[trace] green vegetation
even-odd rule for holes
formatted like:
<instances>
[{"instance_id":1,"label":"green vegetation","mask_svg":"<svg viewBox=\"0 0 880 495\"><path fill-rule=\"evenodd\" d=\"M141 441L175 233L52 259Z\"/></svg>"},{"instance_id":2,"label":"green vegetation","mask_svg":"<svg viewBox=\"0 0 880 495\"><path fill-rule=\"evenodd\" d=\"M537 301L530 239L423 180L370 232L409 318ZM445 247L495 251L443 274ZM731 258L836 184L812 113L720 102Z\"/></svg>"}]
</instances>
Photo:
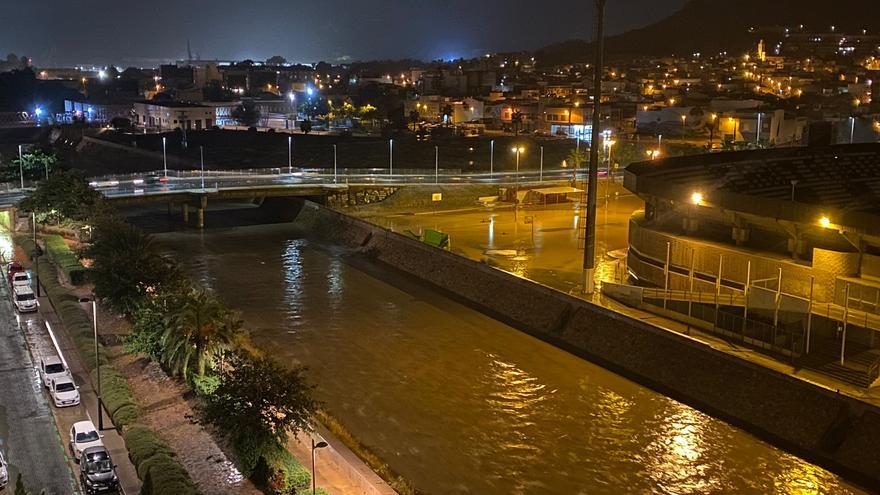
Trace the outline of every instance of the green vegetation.
<instances>
[{"instance_id":1,"label":"green vegetation","mask_svg":"<svg viewBox=\"0 0 880 495\"><path fill-rule=\"evenodd\" d=\"M63 237L56 235L48 235L43 237L48 254L55 264L59 267L71 284L76 285L81 285L86 281L87 271L80 262L76 255L72 251Z\"/></svg>"},{"instance_id":2,"label":"green vegetation","mask_svg":"<svg viewBox=\"0 0 880 495\"><path fill-rule=\"evenodd\" d=\"M19 182L23 176L25 180L42 180L47 174L47 168L49 174L53 173L58 160L54 152L51 151L47 152L39 148L22 154L21 161L17 157L8 163L0 171L0 182L13 183Z\"/></svg>"},{"instance_id":3,"label":"green vegetation","mask_svg":"<svg viewBox=\"0 0 880 495\"><path fill-rule=\"evenodd\" d=\"M168 288L175 289L180 287L184 282L174 264L160 255L151 238L137 228L117 218L108 217L99 221L93 231L92 244L85 252L85 256L93 260L91 277L95 285L95 294L100 298L113 310L129 316L135 313L139 307L147 301L149 295L155 294Z\"/></svg>"},{"instance_id":4,"label":"green vegetation","mask_svg":"<svg viewBox=\"0 0 880 495\"><path fill-rule=\"evenodd\" d=\"M126 431L124 437L129 456L137 471L138 475L143 481L140 495L196 495L198 491L186 471L173 457L173 452L157 434L146 426L134 425Z\"/></svg>"},{"instance_id":5,"label":"green vegetation","mask_svg":"<svg viewBox=\"0 0 880 495\"><path fill-rule=\"evenodd\" d=\"M233 312L228 309L211 293L204 290L191 290L178 299L177 306L169 315L166 321L166 327L161 339L161 361L166 365L173 375L187 376L190 363L195 362L197 376L204 377L207 368L217 354L230 346L242 327L242 323Z\"/></svg>"},{"instance_id":6,"label":"green vegetation","mask_svg":"<svg viewBox=\"0 0 880 495\"><path fill-rule=\"evenodd\" d=\"M290 369L279 365L270 359L254 357L242 351L225 353L218 373L219 385L213 395L208 398L206 417L228 435L240 459L242 471L248 475L253 476L256 483L268 489L268 493L281 494L291 493L302 480L302 473L296 469L298 464L284 447L288 434L308 428L309 420L318 406L311 396L312 387L306 383L303 367Z\"/></svg>"},{"instance_id":7,"label":"green vegetation","mask_svg":"<svg viewBox=\"0 0 880 495\"><path fill-rule=\"evenodd\" d=\"M69 171L59 171L50 176L48 180L41 181L36 189L19 203L20 209L35 212L38 223L67 224L86 221L90 218L94 218L104 210L101 194L90 187L85 179L79 174Z\"/></svg>"}]
</instances>

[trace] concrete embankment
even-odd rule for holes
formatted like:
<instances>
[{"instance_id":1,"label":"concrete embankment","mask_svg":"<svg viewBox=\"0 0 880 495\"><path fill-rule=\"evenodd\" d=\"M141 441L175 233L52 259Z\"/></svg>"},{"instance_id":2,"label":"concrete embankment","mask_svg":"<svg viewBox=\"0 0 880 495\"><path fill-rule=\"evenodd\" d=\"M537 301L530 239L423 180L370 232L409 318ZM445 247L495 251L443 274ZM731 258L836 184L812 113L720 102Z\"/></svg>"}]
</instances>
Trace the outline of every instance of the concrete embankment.
<instances>
[{"instance_id":1,"label":"concrete embankment","mask_svg":"<svg viewBox=\"0 0 880 495\"><path fill-rule=\"evenodd\" d=\"M401 235L306 201L294 222L295 226L311 235L358 250L370 257L430 284L498 319L688 404L743 428L780 447L821 465L873 490L880 488L880 409L794 377L733 357L685 336L663 330L568 295L462 257L433 248Z\"/></svg>"}]
</instances>

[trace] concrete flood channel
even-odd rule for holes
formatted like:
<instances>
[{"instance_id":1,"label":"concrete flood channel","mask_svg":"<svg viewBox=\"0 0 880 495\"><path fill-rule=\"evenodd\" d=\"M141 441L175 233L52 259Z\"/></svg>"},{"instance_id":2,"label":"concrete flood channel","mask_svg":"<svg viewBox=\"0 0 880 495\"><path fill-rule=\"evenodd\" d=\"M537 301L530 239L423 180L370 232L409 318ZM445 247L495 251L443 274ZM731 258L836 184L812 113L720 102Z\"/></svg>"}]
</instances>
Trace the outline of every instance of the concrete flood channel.
<instances>
[{"instance_id":1,"label":"concrete flood channel","mask_svg":"<svg viewBox=\"0 0 880 495\"><path fill-rule=\"evenodd\" d=\"M425 494L730 493L862 493L861 489L828 471L777 448L729 424L640 385L484 314L356 249L364 233L344 228L334 243L314 238L303 226L327 231L332 215L318 221L180 231L157 235L162 247L191 269L192 275L240 311L257 344L281 362L308 366L320 401L359 439ZM494 298L516 297L500 287Z\"/></svg>"}]
</instances>

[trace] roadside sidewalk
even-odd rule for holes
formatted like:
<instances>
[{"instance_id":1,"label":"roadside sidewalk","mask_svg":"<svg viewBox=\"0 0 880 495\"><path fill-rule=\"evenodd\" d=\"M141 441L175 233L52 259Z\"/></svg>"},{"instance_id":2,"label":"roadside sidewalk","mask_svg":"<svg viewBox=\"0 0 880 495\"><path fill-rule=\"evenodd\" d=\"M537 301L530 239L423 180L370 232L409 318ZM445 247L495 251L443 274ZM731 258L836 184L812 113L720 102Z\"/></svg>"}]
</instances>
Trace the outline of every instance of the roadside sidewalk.
<instances>
[{"instance_id":1,"label":"roadside sidewalk","mask_svg":"<svg viewBox=\"0 0 880 495\"><path fill-rule=\"evenodd\" d=\"M311 441L317 442L326 441L329 446L315 450L316 485L333 495L397 495L396 491L374 472L352 451L320 424L315 424L315 433L301 432L296 435L289 435L287 448L305 468L311 468Z\"/></svg>"},{"instance_id":2,"label":"roadside sidewalk","mask_svg":"<svg viewBox=\"0 0 880 495\"><path fill-rule=\"evenodd\" d=\"M88 372L82 362L78 352L56 314L53 306L43 290L43 296L39 298L40 307L39 311L52 337L65 357L71 372L80 388L81 403L85 407L90 420L98 427L98 399ZM136 471L128 456L128 452L122 437L115 428L109 415L104 410L103 415L103 423L104 429L100 431L104 445L108 449L113 460L117 467L117 472L124 495L136 495L140 492L141 484ZM60 432L66 444L68 440L68 431Z\"/></svg>"}]
</instances>

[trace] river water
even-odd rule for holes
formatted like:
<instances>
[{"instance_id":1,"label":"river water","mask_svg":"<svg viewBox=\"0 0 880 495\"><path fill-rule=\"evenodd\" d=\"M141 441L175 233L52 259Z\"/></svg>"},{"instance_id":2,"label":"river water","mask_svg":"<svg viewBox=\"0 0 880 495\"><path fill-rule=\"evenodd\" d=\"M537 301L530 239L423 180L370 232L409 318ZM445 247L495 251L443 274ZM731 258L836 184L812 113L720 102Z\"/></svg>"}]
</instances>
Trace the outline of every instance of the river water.
<instances>
[{"instance_id":1,"label":"river water","mask_svg":"<svg viewBox=\"0 0 880 495\"><path fill-rule=\"evenodd\" d=\"M422 491L431 494L591 494L650 493L689 494L718 493L861 493L833 474L771 446L738 429L529 336L345 250L304 239L286 225L260 226L170 233L157 236L164 248L190 268L194 276L240 312L257 344L283 363L307 365L321 401L352 433Z\"/></svg>"}]
</instances>

